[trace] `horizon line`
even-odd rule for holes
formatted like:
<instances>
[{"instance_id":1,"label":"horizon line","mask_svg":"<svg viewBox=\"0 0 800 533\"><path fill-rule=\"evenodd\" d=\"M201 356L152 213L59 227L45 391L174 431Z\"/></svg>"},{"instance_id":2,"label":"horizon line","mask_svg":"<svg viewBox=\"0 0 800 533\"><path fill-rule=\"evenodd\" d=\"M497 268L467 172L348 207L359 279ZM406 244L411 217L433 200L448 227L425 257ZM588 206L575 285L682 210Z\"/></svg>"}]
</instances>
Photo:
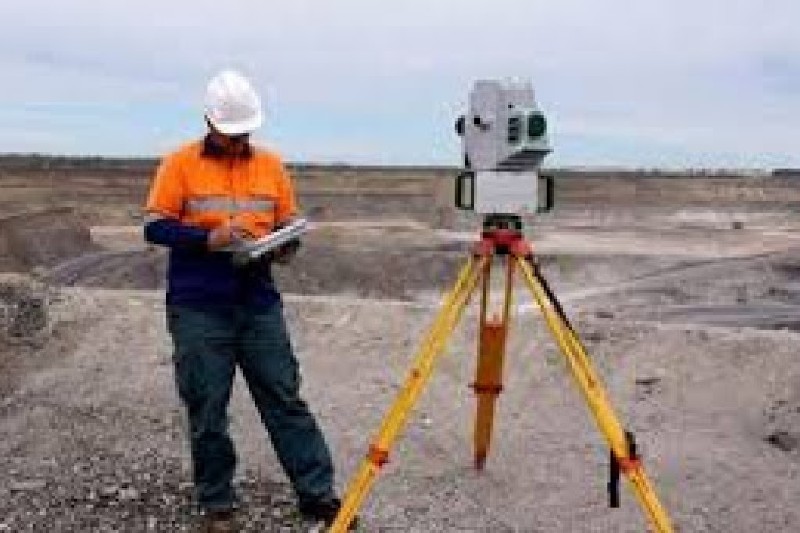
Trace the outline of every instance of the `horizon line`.
<instances>
[{"instance_id":1,"label":"horizon line","mask_svg":"<svg viewBox=\"0 0 800 533\"><path fill-rule=\"evenodd\" d=\"M542 171L609 172L640 172L703 173L715 173L800 174L800 167L701 167L655 166L623 164L577 164L573 165L542 166ZM151 165L162 157L157 155L122 155L76 154L33 152L0 152L0 161L28 159L74 161L87 161L117 163L132 162ZM286 162L286 166L295 167L385 169L408 169L449 171L463 168L458 165L441 164L389 163L370 163L366 162L356 163L344 161L312 161L292 160Z\"/></svg>"}]
</instances>

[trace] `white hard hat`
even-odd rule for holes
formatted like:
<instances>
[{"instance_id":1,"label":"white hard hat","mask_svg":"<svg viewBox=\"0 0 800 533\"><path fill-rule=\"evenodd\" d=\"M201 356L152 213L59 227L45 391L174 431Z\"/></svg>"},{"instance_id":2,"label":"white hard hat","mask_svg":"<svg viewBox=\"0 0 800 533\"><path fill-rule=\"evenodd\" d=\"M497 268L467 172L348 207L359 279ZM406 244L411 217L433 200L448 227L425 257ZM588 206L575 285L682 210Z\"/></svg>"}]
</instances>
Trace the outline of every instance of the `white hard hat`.
<instances>
[{"instance_id":1,"label":"white hard hat","mask_svg":"<svg viewBox=\"0 0 800 533\"><path fill-rule=\"evenodd\" d=\"M260 127L263 121L263 116L260 98L246 78L238 72L230 70L224 70L215 75L208 84L205 100L205 115L217 131L226 135L238 135L250 133Z\"/></svg>"}]
</instances>

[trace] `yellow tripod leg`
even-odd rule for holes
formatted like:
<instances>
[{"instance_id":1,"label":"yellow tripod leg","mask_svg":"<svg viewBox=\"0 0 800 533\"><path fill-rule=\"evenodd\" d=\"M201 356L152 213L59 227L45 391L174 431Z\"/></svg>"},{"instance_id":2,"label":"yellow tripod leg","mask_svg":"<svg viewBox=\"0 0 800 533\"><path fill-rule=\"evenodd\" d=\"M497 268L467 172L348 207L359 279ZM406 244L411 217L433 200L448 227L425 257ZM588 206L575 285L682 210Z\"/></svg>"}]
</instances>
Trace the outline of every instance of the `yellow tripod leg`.
<instances>
[{"instance_id":1,"label":"yellow tripod leg","mask_svg":"<svg viewBox=\"0 0 800 533\"><path fill-rule=\"evenodd\" d=\"M638 458L631 456L627 437L606 396L603 386L594 371L585 349L558 306L538 272L525 257L517 257L517 263L535 300L541 309L547 325L567 360L568 366L586 401L600 430L606 439L616 459L620 465L649 520L658 533L671 533L673 529L667 513L661 504Z\"/></svg>"},{"instance_id":2,"label":"yellow tripod leg","mask_svg":"<svg viewBox=\"0 0 800 533\"><path fill-rule=\"evenodd\" d=\"M421 393L433 370L434 364L444 348L447 340L455 327L475 288L489 258L483 257L477 259L473 257L464 266L454 287L445 299L440 312L427 334L415 358L411 369L401 390L397 395L369 449L368 453L351 481L343 500L341 509L328 532L334 533L346 532L382 467L388 460L390 448L397 437Z\"/></svg>"},{"instance_id":3,"label":"yellow tripod leg","mask_svg":"<svg viewBox=\"0 0 800 533\"><path fill-rule=\"evenodd\" d=\"M487 264L483 279L480 315L480 327L478 345L478 356L476 374L476 379L472 386L477 396L477 401L474 437L475 465L478 470L483 468L490 449L496 401L503 387L502 378L510 310L513 296L512 289L515 264L513 259L509 257L507 261L507 269L502 313L502 317L487 318L487 310L491 280L491 263Z\"/></svg>"}]
</instances>

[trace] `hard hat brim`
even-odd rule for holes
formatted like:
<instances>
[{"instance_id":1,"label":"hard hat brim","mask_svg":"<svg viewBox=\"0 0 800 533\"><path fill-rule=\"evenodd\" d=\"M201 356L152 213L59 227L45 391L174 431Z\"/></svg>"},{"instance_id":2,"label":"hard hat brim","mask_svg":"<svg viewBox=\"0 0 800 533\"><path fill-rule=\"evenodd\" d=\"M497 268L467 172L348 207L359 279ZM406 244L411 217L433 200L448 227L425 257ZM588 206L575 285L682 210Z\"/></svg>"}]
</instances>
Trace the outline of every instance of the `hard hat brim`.
<instances>
[{"instance_id":1,"label":"hard hat brim","mask_svg":"<svg viewBox=\"0 0 800 533\"><path fill-rule=\"evenodd\" d=\"M263 113L259 111L255 116L243 121L228 122L218 121L210 117L208 119L217 131L225 135L239 135L251 133L261 127L263 120Z\"/></svg>"}]
</instances>

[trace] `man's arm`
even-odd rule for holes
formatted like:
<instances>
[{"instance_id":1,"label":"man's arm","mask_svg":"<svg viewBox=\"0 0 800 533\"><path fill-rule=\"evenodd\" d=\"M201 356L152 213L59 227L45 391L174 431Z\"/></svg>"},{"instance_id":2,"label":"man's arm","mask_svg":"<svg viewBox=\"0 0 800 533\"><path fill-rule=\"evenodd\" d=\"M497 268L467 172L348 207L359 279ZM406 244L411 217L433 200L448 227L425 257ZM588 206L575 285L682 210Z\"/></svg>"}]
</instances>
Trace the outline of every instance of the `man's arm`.
<instances>
[{"instance_id":1,"label":"man's arm","mask_svg":"<svg viewBox=\"0 0 800 533\"><path fill-rule=\"evenodd\" d=\"M144 226L144 235L147 242L173 248L199 251L208 249L209 237L210 231L182 223L176 219L160 216L156 214L149 217Z\"/></svg>"},{"instance_id":2,"label":"man's arm","mask_svg":"<svg viewBox=\"0 0 800 533\"><path fill-rule=\"evenodd\" d=\"M229 246L237 239L243 238L243 230L235 225L227 224L211 230L200 228L182 223L176 219L158 216L146 222L144 230L146 242L166 246L170 248L199 251L218 251Z\"/></svg>"},{"instance_id":3,"label":"man's arm","mask_svg":"<svg viewBox=\"0 0 800 533\"><path fill-rule=\"evenodd\" d=\"M159 166L150 188L145 208L147 216L144 227L144 237L147 242L172 248L201 251L207 249L209 241L209 230L184 224L180 220L185 197L185 189L181 173L180 162L176 155L166 156Z\"/></svg>"}]
</instances>

